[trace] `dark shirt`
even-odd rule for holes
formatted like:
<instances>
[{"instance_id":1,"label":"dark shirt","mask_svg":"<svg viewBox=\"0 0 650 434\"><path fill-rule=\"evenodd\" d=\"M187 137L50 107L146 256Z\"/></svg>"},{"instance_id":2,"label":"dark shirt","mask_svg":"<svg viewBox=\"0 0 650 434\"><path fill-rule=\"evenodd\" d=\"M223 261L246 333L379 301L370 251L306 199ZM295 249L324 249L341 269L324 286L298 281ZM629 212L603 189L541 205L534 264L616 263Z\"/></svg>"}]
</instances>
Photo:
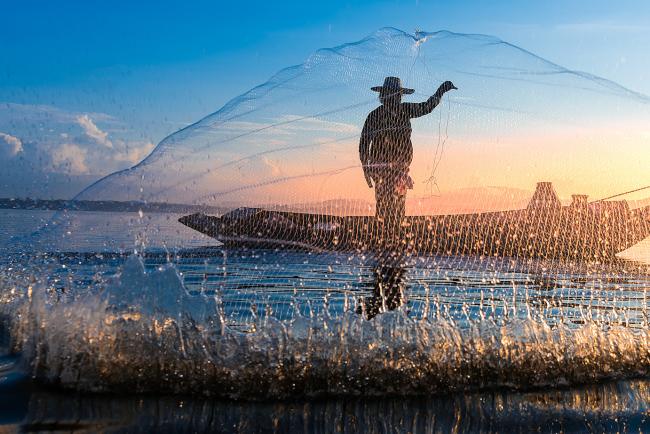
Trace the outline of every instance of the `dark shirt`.
<instances>
[{"instance_id":1,"label":"dark shirt","mask_svg":"<svg viewBox=\"0 0 650 434\"><path fill-rule=\"evenodd\" d=\"M372 166L387 165L402 170L408 170L413 157L413 147L411 141L411 134L412 130L410 119L415 118L431 113L440 102L440 98L436 94L423 103L401 103L393 109L385 105L381 105L370 113L365 121L360 140L359 147L361 163L365 166ZM370 173L376 172L377 168L370 168Z\"/></svg>"}]
</instances>

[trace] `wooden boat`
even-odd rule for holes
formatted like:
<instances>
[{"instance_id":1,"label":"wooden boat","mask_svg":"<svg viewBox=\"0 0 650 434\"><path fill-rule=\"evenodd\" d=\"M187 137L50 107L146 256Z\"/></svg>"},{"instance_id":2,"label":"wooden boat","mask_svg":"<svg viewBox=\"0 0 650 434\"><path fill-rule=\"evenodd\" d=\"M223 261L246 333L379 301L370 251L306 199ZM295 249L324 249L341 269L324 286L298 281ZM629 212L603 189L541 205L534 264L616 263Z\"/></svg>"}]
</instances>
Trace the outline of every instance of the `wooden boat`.
<instances>
[{"instance_id":1,"label":"wooden boat","mask_svg":"<svg viewBox=\"0 0 650 434\"><path fill-rule=\"evenodd\" d=\"M260 248L304 249L332 251L367 251L390 248L421 254L496 256L520 258L536 258L602 262L614 260L616 254L632 246L650 235L650 207L631 210L626 201L587 202L587 196L574 194L572 205L562 206L550 183L538 183L537 189L526 209L510 211L451 215L407 216L398 228L389 228L375 217L365 216L340 216L267 210L260 208L238 208L219 217L196 213L178 219L182 224L216 239L229 246Z\"/></svg>"}]
</instances>

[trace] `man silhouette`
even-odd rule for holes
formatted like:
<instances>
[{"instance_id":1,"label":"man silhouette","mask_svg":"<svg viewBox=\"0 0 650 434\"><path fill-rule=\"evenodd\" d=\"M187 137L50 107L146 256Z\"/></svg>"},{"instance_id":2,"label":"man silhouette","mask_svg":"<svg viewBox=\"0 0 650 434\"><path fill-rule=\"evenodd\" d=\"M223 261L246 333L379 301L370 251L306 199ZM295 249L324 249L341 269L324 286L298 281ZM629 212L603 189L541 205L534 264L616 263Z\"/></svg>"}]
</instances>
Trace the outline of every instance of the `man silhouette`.
<instances>
[{"instance_id":1,"label":"man silhouette","mask_svg":"<svg viewBox=\"0 0 650 434\"><path fill-rule=\"evenodd\" d=\"M413 188L413 182L409 174L409 169L413 156L413 147L411 141L412 130L410 120L431 113L439 103L445 92L456 88L451 81L445 81L427 101L419 103L401 102L402 95L415 93L413 89L403 88L399 77L386 77L383 85L370 88L379 93L379 98L382 104L368 115L362 131L359 146L360 159L362 164L365 178L370 188L375 188L376 206L376 217L390 227L399 226L405 214L405 201L407 190Z\"/></svg>"}]
</instances>

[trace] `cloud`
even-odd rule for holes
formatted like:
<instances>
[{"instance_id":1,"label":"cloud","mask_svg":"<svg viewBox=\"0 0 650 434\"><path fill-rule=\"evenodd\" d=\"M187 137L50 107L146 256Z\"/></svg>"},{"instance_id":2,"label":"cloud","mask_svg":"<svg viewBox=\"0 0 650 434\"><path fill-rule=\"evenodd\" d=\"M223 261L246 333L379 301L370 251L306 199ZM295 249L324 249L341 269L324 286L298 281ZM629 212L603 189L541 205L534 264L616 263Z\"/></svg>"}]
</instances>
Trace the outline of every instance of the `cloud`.
<instances>
[{"instance_id":1,"label":"cloud","mask_svg":"<svg viewBox=\"0 0 650 434\"><path fill-rule=\"evenodd\" d=\"M8 146L9 154L11 156L15 156L19 153L23 152L23 148L22 143L20 139L16 137L6 133L0 132L0 138L3 143Z\"/></svg>"},{"instance_id":2,"label":"cloud","mask_svg":"<svg viewBox=\"0 0 650 434\"><path fill-rule=\"evenodd\" d=\"M108 133L103 131L99 129L89 116L88 114L84 114L77 117L76 122L81 126L84 131L86 135L94 140L98 143L112 149L114 144L108 138Z\"/></svg>"},{"instance_id":3,"label":"cloud","mask_svg":"<svg viewBox=\"0 0 650 434\"><path fill-rule=\"evenodd\" d=\"M60 171L72 175L77 175L88 174L89 170L86 163L87 151L76 144L65 143L54 149L51 155L53 167Z\"/></svg>"},{"instance_id":4,"label":"cloud","mask_svg":"<svg viewBox=\"0 0 650 434\"><path fill-rule=\"evenodd\" d=\"M107 114L91 112L73 112L50 106L20 104L0 102L0 196L72 197L84 186L110 173L128 168L138 163L153 151L154 144L135 129Z\"/></svg>"},{"instance_id":5,"label":"cloud","mask_svg":"<svg viewBox=\"0 0 650 434\"><path fill-rule=\"evenodd\" d=\"M115 144L115 148L120 148L120 150L116 150L114 154L114 159L118 161L123 161L134 165L138 163L148 155L149 155L155 146L153 143L148 141L144 142L129 142L117 141Z\"/></svg>"}]
</instances>

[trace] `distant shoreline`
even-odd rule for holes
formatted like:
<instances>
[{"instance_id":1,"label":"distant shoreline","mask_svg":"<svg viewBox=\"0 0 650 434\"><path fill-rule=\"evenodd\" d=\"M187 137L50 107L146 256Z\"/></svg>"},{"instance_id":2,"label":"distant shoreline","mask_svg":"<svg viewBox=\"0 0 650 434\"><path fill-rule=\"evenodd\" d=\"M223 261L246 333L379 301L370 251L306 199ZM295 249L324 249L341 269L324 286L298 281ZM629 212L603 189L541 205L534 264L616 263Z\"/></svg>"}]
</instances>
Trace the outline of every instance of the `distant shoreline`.
<instances>
[{"instance_id":1,"label":"distant shoreline","mask_svg":"<svg viewBox=\"0 0 650 434\"><path fill-rule=\"evenodd\" d=\"M180 213L188 213L201 212L215 214L220 214L225 211L221 208L210 206L194 205L174 203L152 202L147 203L135 201L107 201L73 200L55 199L51 200L45 199L21 198L0 198L0 209L30 210L71 211L91 211L114 212L139 212Z\"/></svg>"}]
</instances>

